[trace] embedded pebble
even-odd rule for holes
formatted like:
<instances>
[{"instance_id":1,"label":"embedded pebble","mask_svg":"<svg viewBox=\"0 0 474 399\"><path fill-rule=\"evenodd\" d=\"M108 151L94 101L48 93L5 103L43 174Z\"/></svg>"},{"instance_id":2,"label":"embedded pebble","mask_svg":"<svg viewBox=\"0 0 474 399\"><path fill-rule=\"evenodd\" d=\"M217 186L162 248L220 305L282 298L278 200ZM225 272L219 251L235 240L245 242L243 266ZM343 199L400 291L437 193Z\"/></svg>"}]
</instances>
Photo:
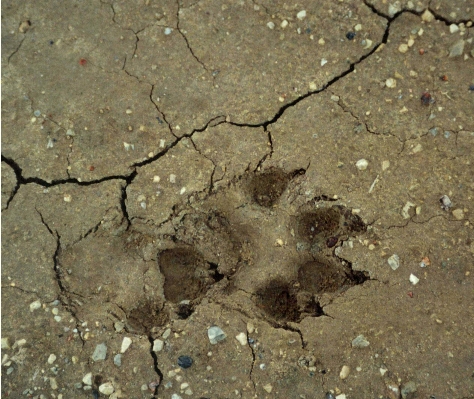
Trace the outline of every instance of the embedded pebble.
<instances>
[{"instance_id":1,"label":"embedded pebble","mask_svg":"<svg viewBox=\"0 0 474 399\"><path fill-rule=\"evenodd\" d=\"M396 79L392 78L388 78L385 83L386 87L391 88L395 88L397 85Z\"/></svg>"},{"instance_id":2,"label":"embedded pebble","mask_svg":"<svg viewBox=\"0 0 474 399\"><path fill-rule=\"evenodd\" d=\"M157 339L153 341L153 352L159 352L163 349L164 345L164 342L162 340L158 339Z\"/></svg>"},{"instance_id":3,"label":"embedded pebble","mask_svg":"<svg viewBox=\"0 0 474 399\"><path fill-rule=\"evenodd\" d=\"M263 386L263 388L266 392L271 393L273 388L271 384L267 384Z\"/></svg>"},{"instance_id":4,"label":"embedded pebble","mask_svg":"<svg viewBox=\"0 0 474 399\"><path fill-rule=\"evenodd\" d=\"M275 28L275 24L274 23L270 21L270 22L267 23L267 26L268 28L273 30Z\"/></svg>"},{"instance_id":5,"label":"embedded pebble","mask_svg":"<svg viewBox=\"0 0 474 399\"><path fill-rule=\"evenodd\" d=\"M382 162L382 170L384 171L390 167L390 161L386 160Z\"/></svg>"},{"instance_id":6,"label":"embedded pebble","mask_svg":"<svg viewBox=\"0 0 474 399\"><path fill-rule=\"evenodd\" d=\"M463 220L464 218L464 211L461 209L456 209L452 211L452 214L456 220Z\"/></svg>"},{"instance_id":7,"label":"embedded pebble","mask_svg":"<svg viewBox=\"0 0 474 399\"><path fill-rule=\"evenodd\" d=\"M88 373L83 377L82 382L87 385L91 386L92 384L92 373L90 373L92 372Z\"/></svg>"},{"instance_id":8,"label":"embedded pebble","mask_svg":"<svg viewBox=\"0 0 474 399\"><path fill-rule=\"evenodd\" d=\"M7 337L2 337L1 340L1 347L2 351L4 349L10 349L10 347L9 338Z\"/></svg>"},{"instance_id":9,"label":"embedded pebble","mask_svg":"<svg viewBox=\"0 0 474 399\"><path fill-rule=\"evenodd\" d=\"M414 275L415 274L410 274L409 281L414 285L415 285L419 282L419 278Z\"/></svg>"},{"instance_id":10,"label":"embedded pebble","mask_svg":"<svg viewBox=\"0 0 474 399\"><path fill-rule=\"evenodd\" d=\"M114 392L114 388L112 384L113 383L107 382L103 384L102 383L99 387L99 391L103 394L106 395L110 395Z\"/></svg>"},{"instance_id":11,"label":"embedded pebble","mask_svg":"<svg viewBox=\"0 0 474 399\"><path fill-rule=\"evenodd\" d=\"M346 365L344 365L341 370L339 375L340 379L344 380L345 379L349 376L350 371L350 367Z\"/></svg>"},{"instance_id":12,"label":"embedded pebble","mask_svg":"<svg viewBox=\"0 0 474 399\"><path fill-rule=\"evenodd\" d=\"M92 358L94 361L105 360L107 352L107 347L105 343L103 343L97 345L92 356Z\"/></svg>"},{"instance_id":13,"label":"embedded pebble","mask_svg":"<svg viewBox=\"0 0 474 399\"><path fill-rule=\"evenodd\" d=\"M441 207L443 210L447 210L452 207L452 203L450 199L447 195L443 195L440 199L441 205L442 203Z\"/></svg>"},{"instance_id":14,"label":"embedded pebble","mask_svg":"<svg viewBox=\"0 0 474 399\"><path fill-rule=\"evenodd\" d=\"M41 308L41 301L39 300L37 300L33 302L29 305L30 311L30 312L34 312L33 311L38 309Z\"/></svg>"},{"instance_id":15,"label":"embedded pebble","mask_svg":"<svg viewBox=\"0 0 474 399\"><path fill-rule=\"evenodd\" d=\"M41 111L39 110L35 110L33 113L35 117L40 117L41 115Z\"/></svg>"},{"instance_id":16,"label":"embedded pebble","mask_svg":"<svg viewBox=\"0 0 474 399\"><path fill-rule=\"evenodd\" d=\"M401 53L406 53L408 50L408 45L404 43L402 44L400 44L399 48L398 46L398 51Z\"/></svg>"},{"instance_id":17,"label":"embedded pebble","mask_svg":"<svg viewBox=\"0 0 474 399\"><path fill-rule=\"evenodd\" d=\"M360 170L366 170L368 166L368 161L365 159L361 159L356 162L356 167Z\"/></svg>"},{"instance_id":18,"label":"embedded pebble","mask_svg":"<svg viewBox=\"0 0 474 399\"><path fill-rule=\"evenodd\" d=\"M235 337L239 343L243 346L247 345L247 335L245 333L241 332Z\"/></svg>"},{"instance_id":19,"label":"embedded pebble","mask_svg":"<svg viewBox=\"0 0 474 399\"><path fill-rule=\"evenodd\" d=\"M400 264L400 260L398 255L397 254L393 254L393 255L389 257L387 261L392 270L396 270L399 268Z\"/></svg>"},{"instance_id":20,"label":"embedded pebble","mask_svg":"<svg viewBox=\"0 0 474 399\"><path fill-rule=\"evenodd\" d=\"M171 399L182 399L182 397L180 395L176 394L172 394Z\"/></svg>"},{"instance_id":21,"label":"embedded pebble","mask_svg":"<svg viewBox=\"0 0 474 399\"><path fill-rule=\"evenodd\" d=\"M297 13L297 18L301 20L303 20L306 16L306 10L302 10Z\"/></svg>"},{"instance_id":22,"label":"embedded pebble","mask_svg":"<svg viewBox=\"0 0 474 399\"><path fill-rule=\"evenodd\" d=\"M116 354L113 359L114 363L117 367L120 367L121 365L121 359L122 355L120 354Z\"/></svg>"},{"instance_id":23,"label":"embedded pebble","mask_svg":"<svg viewBox=\"0 0 474 399\"><path fill-rule=\"evenodd\" d=\"M57 382L55 378L50 377L49 380L51 389L55 390L59 387L58 386Z\"/></svg>"},{"instance_id":24,"label":"embedded pebble","mask_svg":"<svg viewBox=\"0 0 474 399\"><path fill-rule=\"evenodd\" d=\"M457 41L454 45L450 47L449 52L449 58L457 57L458 56L462 55L464 50L465 42L462 38L461 40Z\"/></svg>"},{"instance_id":25,"label":"embedded pebble","mask_svg":"<svg viewBox=\"0 0 474 399\"><path fill-rule=\"evenodd\" d=\"M47 361L49 364L53 364L56 360L56 355L52 354L50 354Z\"/></svg>"},{"instance_id":26,"label":"embedded pebble","mask_svg":"<svg viewBox=\"0 0 474 399\"><path fill-rule=\"evenodd\" d=\"M223 330L216 326L215 326L208 328L208 337L211 344L216 344L226 338L226 334L223 331Z\"/></svg>"},{"instance_id":27,"label":"embedded pebble","mask_svg":"<svg viewBox=\"0 0 474 399\"><path fill-rule=\"evenodd\" d=\"M459 31L459 29L458 25L454 24L451 24L449 27L450 33L455 33Z\"/></svg>"},{"instance_id":28,"label":"embedded pebble","mask_svg":"<svg viewBox=\"0 0 474 399\"><path fill-rule=\"evenodd\" d=\"M357 348L364 348L370 345L370 342L361 334L362 335L358 335L355 339L352 340L351 345L352 347Z\"/></svg>"},{"instance_id":29,"label":"embedded pebble","mask_svg":"<svg viewBox=\"0 0 474 399\"><path fill-rule=\"evenodd\" d=\"M130 346L132 342L131 338L127 337L124 337L121 346L121 353L125 353L126 351Z\"/></svg>"},{"instance_id":30,"label":"embedded pebble","mask_svg":"<svg viewBox=\"0 0 474 399\"><path fill-rule=\"evenodd\" d=\"M166 35L170 35L172 31L172 29L168 27L164 29L164 34Z\"/></svg>"},{"instance_id":31,"label":"embedded pebble","mask_svg":"<svg viewBox=\"0 0 474 399\"><path fill-rule=\"evenodd\" d=\"M162 335L163 338L166 339L170 336L171 332L171 329L169 328L167 329L166 329Z\"/></svg>"},{"instance_id":32,"label":"embedded pebble","mask_svg":"<svg viewBox=\"0 0 474 399\"><path fill-rule=\"evenodd\" d=\"M283 20L280 25L282 29L283 28L286 28L288 25L289 24L287 20Z\"/></svg>"},{"instance_id":33,"label":"embedded pebble","mask_svg":"<svg viewBox=\"0 0 474 399\"><path fill-rule=\"evenodd\" d=\"M191 367L193 363L193 359L191 357L187 356L180 356L177 361L178 366L184 369L190 368Z\"/></svg>"},{"instance_id":34,"label":"embedded pebble","mask_svg":"<svg viewBox=\"0 0 474 399\"><path fill-rule=\"evenodd\" d=\"M434 16L427 8L424 13L423 13L421 17L424 22L430 22L434 20Z\"/></svg>"},{"instance_id":35,"label":"embedded pebble","mask_svg":"<svg viewBox=\"0 0 474 399\"><path fill-rule=\"evenodd\" d=\"M415 204L411 202L408 201L403 207L401 213L402 217L405 219L409 219L410 217L410 216L409 212L410 208L415 207Z\"/></svg>"}]
</instances>

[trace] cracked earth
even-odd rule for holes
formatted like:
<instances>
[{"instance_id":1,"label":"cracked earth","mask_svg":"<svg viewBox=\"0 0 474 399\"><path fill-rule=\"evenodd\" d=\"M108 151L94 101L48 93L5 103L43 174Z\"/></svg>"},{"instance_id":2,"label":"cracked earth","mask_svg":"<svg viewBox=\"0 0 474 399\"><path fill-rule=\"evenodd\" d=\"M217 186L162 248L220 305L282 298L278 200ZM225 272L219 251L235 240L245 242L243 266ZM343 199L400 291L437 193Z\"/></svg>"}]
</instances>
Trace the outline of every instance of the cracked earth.
<instances>
[{"instance_id":1,"label":"cracked earth","mask_svg":"<svg viewBox=\"0 0 474 399\"><path fill-rule=\"evenodd\" d=\"M16 398L341 398L474 398L473 306L474 86L474 4L467 0L285 2L281 1L90 1L2 2L2 396ZM220 326L226 338L212 345L208 337L209 327ZM179 367L180 355L194 360L190 368ZM106 356L97 356L96 349L106 346Z\"/></svg>"}]
</instances>

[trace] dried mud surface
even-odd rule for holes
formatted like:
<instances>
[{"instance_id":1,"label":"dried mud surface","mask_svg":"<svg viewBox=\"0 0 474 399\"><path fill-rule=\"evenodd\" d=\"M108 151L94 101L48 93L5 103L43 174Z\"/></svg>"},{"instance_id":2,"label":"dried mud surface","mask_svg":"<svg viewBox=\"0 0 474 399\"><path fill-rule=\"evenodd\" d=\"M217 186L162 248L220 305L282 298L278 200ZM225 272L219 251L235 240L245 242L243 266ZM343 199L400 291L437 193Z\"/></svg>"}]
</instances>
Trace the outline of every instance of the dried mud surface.
<instances>
[{"instance_id":1,"label":"dried mud surface","mask_svg":"<svg viewBox=\"0 0 474 399\"><path fill-rule=\"evenodd\" d=\"M473 322L474 318L474 201L474 64L473 22L474 4L468 1L306 1L291 4L280 1L90 1L2 2L2 396L38 398L343 398L474 398ZM213 345L207 335L211 326L222 328L226 337ZM106 346L105 359L97 355L97 348Z\"/></svg>"}]
</instances>

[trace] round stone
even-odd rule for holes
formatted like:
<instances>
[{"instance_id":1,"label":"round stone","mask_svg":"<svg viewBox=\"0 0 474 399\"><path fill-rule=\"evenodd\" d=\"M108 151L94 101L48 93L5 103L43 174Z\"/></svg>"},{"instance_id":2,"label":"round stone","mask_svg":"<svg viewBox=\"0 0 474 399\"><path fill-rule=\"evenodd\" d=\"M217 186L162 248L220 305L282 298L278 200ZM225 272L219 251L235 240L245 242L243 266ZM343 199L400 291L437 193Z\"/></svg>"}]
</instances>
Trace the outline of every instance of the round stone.
<instances>
[{"instance_id":1,"label":"round stone","mask_svg":"<svg viewBox=\"0 0 474 399\"><path fill-rule=\"evenodd\" d=\"M177 362L178 366L184 369L190 368L192 366L193 362L192 358L188 356L180 356Z\"/></svg>"}]
</instances>

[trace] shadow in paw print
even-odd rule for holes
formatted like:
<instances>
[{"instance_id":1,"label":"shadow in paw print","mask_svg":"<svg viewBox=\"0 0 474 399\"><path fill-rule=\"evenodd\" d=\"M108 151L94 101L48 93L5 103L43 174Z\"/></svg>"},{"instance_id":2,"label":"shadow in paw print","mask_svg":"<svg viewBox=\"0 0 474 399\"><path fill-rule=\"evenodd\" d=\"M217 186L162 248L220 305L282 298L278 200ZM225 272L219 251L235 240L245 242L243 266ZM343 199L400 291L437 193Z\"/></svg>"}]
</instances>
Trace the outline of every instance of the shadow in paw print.
<instances>
[{"instance_id":1,"label":"shadow in paw print","mask_svg":"<svg viewBox=\"0 0 474 399\"><path fill-rule=\"evenodd\" d=\"M127 329L133 333L140 333L149 334L153 327L160 327L165 325L169 322L169 317L168 313L163 311L163 304L155 300L149 300L147 301L139 302L137 306L129 312L127 319Z\"/></svg>"},{"instance_id":2,"label":"shadow in paw print","mask_svg":"<svg viewBox=\"0 0 474 399\"><path fill-rule=\"evenodd\" d=\"M158 264L162 273L165 277L164 290L165 299L176 304L186 305L190 301L202 298L210 287L217 281L221 280L224 276L217 272L217 265L206 262L198 252L191 248L185 247L179 247L177 248L165 250L158 255ZM192 311L192 306L188 306L186 311L184 308L180 312L182 317Z\"/></svg>"},{"instance_id":3,"label":"shadow in paw print","mask_svg":"<svg viewBox=\"0 0 474 399\"><path fill-rule=\"evenodd\" d=\"M256 292L256 305L260 308L271 318L278 322L298 322L300 317L297 300L296 293L287 283L277 280L272 280Z\"/></svg>"},{"instance_id":4,"label":"shadow in paw print","mask_svg":"<svg viewBox=\"0 0 474 399\"><path fill-rule=\"evenodd\" d=\"M272 168L267 171L253 175L250 181L249 186L253 200L259 205L265 207L272 207L277 201L285 190L292 176L292 174L285 173L282 169Z\"/></svg>"},{"instance_id":5,"label":"shadow in paw print","mask_svg":"<svg viewBox=\"0 0 474 399\"><path fill-rule=\"evenodd\" d=\"M297 231L299 236L306 241L311 242L327 240L327 238L334 236L338 232L340 225L340 220L341 216L339 210L334 207L329 208L318 208L311 212L302 213L298 218L297 223Z\"/></svg>"}]
</instances>

